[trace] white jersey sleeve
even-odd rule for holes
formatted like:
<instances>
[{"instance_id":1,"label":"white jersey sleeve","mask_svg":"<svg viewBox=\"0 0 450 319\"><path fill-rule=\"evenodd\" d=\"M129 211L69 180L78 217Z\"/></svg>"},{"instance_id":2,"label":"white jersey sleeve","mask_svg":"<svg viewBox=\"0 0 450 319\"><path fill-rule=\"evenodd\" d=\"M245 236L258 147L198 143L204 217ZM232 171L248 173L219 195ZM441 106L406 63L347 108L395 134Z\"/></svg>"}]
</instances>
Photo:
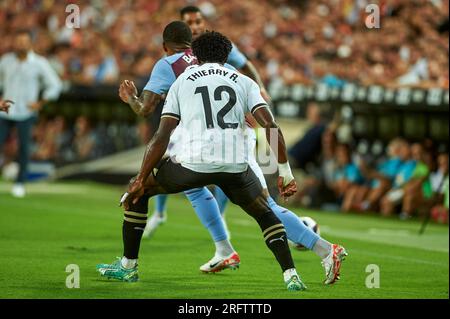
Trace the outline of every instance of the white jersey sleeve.
<instances>
[{"instance_id":1,"label":"white jersey sleeve","mask_svg":"<svg viewBox=\"0 0 450 319\"><path fill-rule=\"evenodd\" d=\"M248 90L247 95L247 102L248 112L254 113L256 110L262 107L266 107L267 103L264 99L261 94L261 90L257 83L254 81L248 78L249 82L247 89Z\"/></svg>"},{"instance_id":2,"label":"white jersey sleeve","mask_svg":"<svg viewBox=\"0 0 450 319\"><path fill-rule=\"evenodd\" d=\"M167 96L164 103L163 109L161 114L161 118L166 117L170 117L176 119L180 121L181 117L179 99L178 91L179 89L179 85L180 81L178 79L171 87L168 92Z\"/></svg>"}]
</instances>

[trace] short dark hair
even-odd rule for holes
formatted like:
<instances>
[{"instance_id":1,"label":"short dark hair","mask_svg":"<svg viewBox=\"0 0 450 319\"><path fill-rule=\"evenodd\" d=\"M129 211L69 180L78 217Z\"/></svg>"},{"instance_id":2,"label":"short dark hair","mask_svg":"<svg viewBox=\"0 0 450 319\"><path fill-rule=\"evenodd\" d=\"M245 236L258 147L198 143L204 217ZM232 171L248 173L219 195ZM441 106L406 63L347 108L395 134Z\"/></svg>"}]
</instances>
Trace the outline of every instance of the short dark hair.
<instances>
[{"instance_id":1,"label":"short dark hair","mask_svg":"<svg viewBox=\"0 0 450 319\"><path fill-rule=\"evenodd\" d=\"M194 54L200 62L222 63L221 64L226 62L229 54L232 48L232 44L230 40L219 32L211 31L207 31L201 35L193 41L192 45L192 49Z\"/></svg>"},{"instance_id":2,"label":"short dark hair","mask_svg":"<svg viewBox=\"0 0 450 319\"><path fill-rule=\"evenodd\" d=\"M190 27L185 23L181 21L173 21L166 26L163 32L163 41L166 43L179 44L186 45L190 46L192 39L192 33Z\"/></svg>"},{"instance_id":3,"label":"short dark hair","mask_svg":"<svg viewBox=\"0 0 450 319\"><path fill-rule=\"evenodd\" d=\"M188 13L201 13L201 11L198 7L194 6L186 6L180 10L180 16L182 19L184 15Z\"/></svg>"}]
</instances>

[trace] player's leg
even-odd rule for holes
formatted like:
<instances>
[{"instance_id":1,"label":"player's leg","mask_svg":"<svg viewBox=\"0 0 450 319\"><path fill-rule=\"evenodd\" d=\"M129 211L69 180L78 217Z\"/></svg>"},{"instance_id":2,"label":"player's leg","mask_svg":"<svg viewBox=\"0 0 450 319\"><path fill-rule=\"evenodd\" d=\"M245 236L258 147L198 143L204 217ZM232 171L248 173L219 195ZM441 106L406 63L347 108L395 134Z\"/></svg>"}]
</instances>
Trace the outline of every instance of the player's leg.
<instances>
[{"instance_id":1,"label":"player's leg","mask_svg":"<svg viewBox=\"0 0 450 319\"><path fill-rule=\"evenodd\" d=\"M289 210L279 205L270 197L268 197L269 206L285 227L288 239L295 243L303 246L312 251L321 258L326 277L324 281L325 284L331 284L338 280L340 275L340 270L342 262L347 254L345 250L342 246L335 244L329 242L314 232L304 224L298 216Z\"/></svg>"},{"instance_id":2,"label":"player's leg","mask_svg":"<svg viewBox=\"0 0 450 319\"><path fill-rule=\"evenodd\" d=\"M150 175L145 182L145 194L134 204L132 200L128 199L123 202L124 216L122 227L123 251L123 256L111 264L98 264L96 267L102 276L128 282L133 282L138 280L138 259L140 244L146 223L147 223L148 203L150 197L159 194L176 193L177 191L168 191L160 186L153 175Z\"/></svg>"},{"instance_id":3,"label":"player's leg","mask_svg":"<svg viewBox=\"0 0 450 319\"><path fill-rule=\"evenodd\" d=\"M216 186L215 185L214 192L214 196L218 204L220 213L222 217L226 232L229 239L231 238L231 234L228 228L225 218L225 211L227 204L229 200L227 196L225 194L220 187Z\"/></svg>"},{"instance_id":4,"label":"player's leg","mask_svg":"<svg viewBox=\"0 0 450 319\"><path fill-rule=\"evenodd\" d=\"M324 283L327 284L332 284L339 278L341 263L347 254L344 248L338 245L329 242L322 238L305 225L295 213L279 205L271 198L267 189L267 185L262 171L254 157L249 157L249 167L254 172L264 189L263 192L267 199L270 208L280 220L285 227L288 239L297 244L299 244L311 250L321 258L325 271L326 277Z\"/></svg>"},{"instance_id":5,"label":"player's leg","mask_svg":"<svg viewBox=\"0 0 450 319\"><path fill-rule=\"evenodd\" d=\"M216 186L214 189L214 195L219 206L220 213L223 215L225 211L227 204L229 200L225 193L223 191L220 187Z\"/></svg>"},{"instance_id":6,"label":"player's leg","mask_svg":"<svg viewBox=\"0 0 450 319\"><path fill-rule=\"evenodd\" d=\"M143 237L151 237L159 226L163 224L167 221L167 204L168 194L161 194L154 196L155 206L155 210L151 217L148 220L144 232Z\"/></svg>"},{"instance_id":7,"label":"player's leg","mask_svg":"<svg viewBox=\"0 0 450 319\"><path fill-rule=\"evenodd\" d=\"M260 227L267 247L272 251L282 270L284 280L289 290L303 290L307 287L301 281L296 271L289 247L284 226L271 209L265 197L260 182L250 167L247 171L240 174L221 174L217 183L232 202L238 205L252 217L253 217Z\"/></svg>"},{"instance_id":8,"label":"player's leg","mask_svg":"<svg viewBox=\"0 0 450 319\"><path fill-rule=\"evenodd\" d=\"M147 220L147 216L149 196L145 195L140 198L136 204L129 202L124 209L124 218L122 226L123 252L123 256L111 264L100 264L96 266L102 276L123 281L134 282L138 280L138 270L137 263L141 240Z\"/></svg>"},{"instance_id":9,"label":"player's leg","mask_svg":"<svg viewBox=\"0 0 450 319\"><path fill-rule=\"evenodd\" d=\"M227 268L234 269L239 268L240 260L239 256L234 249L229 239L224 222L220 213L218 204L214 198L213 194L205 187L195 188L184 192L190 201L198 217L202 223L207 229L213 239L216 249L215 254L212 259L200 267L201 272L217 272Z\"/></svg>"},{"instance_id":10,"label":"player's leg","mask_svg":"<svg viewBox=\"0 0 450 319\"><path fill-rule=\"evenodd\" d=\"M166 211L168 195L164 194L154 196L154 205L155 203L154 213L150 217L147 222L144 232L143 236L148 238L152 236L158 227L163 224L167 221L167 209ZM150 140L156 132L159 126L160 122L161 115L164 102L160 102L154 111L151 115L149 119L150 130Z\"/></svg>"},{"instance_id":11,"label":"player's leg","mask_svg":"<svg viewBox=\"0 0 450 319\"><path fill-rule=\"evenodd\" d=\"M207 180L208 174L200 174L187 169L178 164L173 163L171 160L166 160L164 164L160 166L155 178L159 184L171 192L177 192L184 191L188 198L191 202L197 215L203 224L208 230L215 243L216 248L216 252L213 258L207 263L201 266L200 270L204 272L216 272L228 268L234 269L239 266L240 260L238 255L233 248L225 230L225 226L220 214L218 205L210 191L204 186L210 184Z\"/></svg>"}]
</instances>

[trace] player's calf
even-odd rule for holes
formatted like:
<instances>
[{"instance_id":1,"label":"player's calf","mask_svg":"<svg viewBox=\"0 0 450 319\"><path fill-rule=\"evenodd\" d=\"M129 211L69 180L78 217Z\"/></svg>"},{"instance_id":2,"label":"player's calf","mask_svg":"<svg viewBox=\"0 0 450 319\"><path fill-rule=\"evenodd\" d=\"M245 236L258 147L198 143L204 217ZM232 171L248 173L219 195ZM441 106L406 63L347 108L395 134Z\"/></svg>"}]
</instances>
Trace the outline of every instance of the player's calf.
<instances>
[{"instance_id":1,"label":"player's calf","mask_svg":"<svg viewBox=\"0 0 450 319\"><path fill-rule=\"evenodd\" d=\"M149 196L144 195L135 203L129 200L125 206L122 230L123 244L124 248L123 257L116 262L111 264L101 264L97 265L97 269L102 276L124 281L137 281L137 262L141 239L147 220L148 202Z\"/></svg>"},{"instance_id":2,"label":"player's calf","mask_svg":"<svg viewBox=\"0 0 450 319\"><path fill-rule=\"evenodd\" d=\"M288 290L303 290L307 288L302 282L296 271L289 247L285 228L281 222L270 209L266 200L262 196L243 209L255 219L259 225L262 231L266 245L271 250L278 262L283 272L284 280L287 286Z\"/></svg>"}]
</instances>

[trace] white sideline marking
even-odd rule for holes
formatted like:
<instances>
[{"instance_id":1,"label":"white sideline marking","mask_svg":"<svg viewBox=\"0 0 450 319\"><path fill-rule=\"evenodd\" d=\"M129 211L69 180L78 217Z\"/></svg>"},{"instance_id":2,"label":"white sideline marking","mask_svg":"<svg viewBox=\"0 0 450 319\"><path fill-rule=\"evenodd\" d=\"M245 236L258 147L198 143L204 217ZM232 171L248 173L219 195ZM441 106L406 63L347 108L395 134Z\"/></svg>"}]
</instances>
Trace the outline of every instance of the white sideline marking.
<instances>
[{"instance_id":1,"label":"white sideline marking","mask_svg":"<svg viewBox=\"0 0 450 319\"><path fill-rule=\"evenodd\" d=\"M356 254L363 255L371 256L379 258L384 258L401 261L406 262L418 263L422 264L426 264L435 266L448 267L448 264L437 262L430 261L414 258L405 257L389 255L386 254L374 253L366 251L366 250L353 249L349 252L355 252Z\"/></svg>"},{"instance_id":2,"label":"white sideline marking","mask_svg":"<svg viewBox=\"0 0 450 319\"><path fill-rule=\"evenodd\" d=\"M85 194L89 194L90 190L85 186L65 184L37 183L29 183L25 186L27 194ZM0 183L0 193L11 193L12 184L8 183Z\"/></svg>"},{"instance_id":3,"label":"white sideline marking","mask_svg":"<svg viewBox=\"0 0 450 319\"><path fill-rule=\"evenodd\" d=\"M378 235L382 235L386 236L386 235L390 236L394 235L397 236L408 237L412 235L411 231L409 230L399 230L387 229L373 228L369 228L368 232L369 234Z\"/></svg>"}]
</instances>

